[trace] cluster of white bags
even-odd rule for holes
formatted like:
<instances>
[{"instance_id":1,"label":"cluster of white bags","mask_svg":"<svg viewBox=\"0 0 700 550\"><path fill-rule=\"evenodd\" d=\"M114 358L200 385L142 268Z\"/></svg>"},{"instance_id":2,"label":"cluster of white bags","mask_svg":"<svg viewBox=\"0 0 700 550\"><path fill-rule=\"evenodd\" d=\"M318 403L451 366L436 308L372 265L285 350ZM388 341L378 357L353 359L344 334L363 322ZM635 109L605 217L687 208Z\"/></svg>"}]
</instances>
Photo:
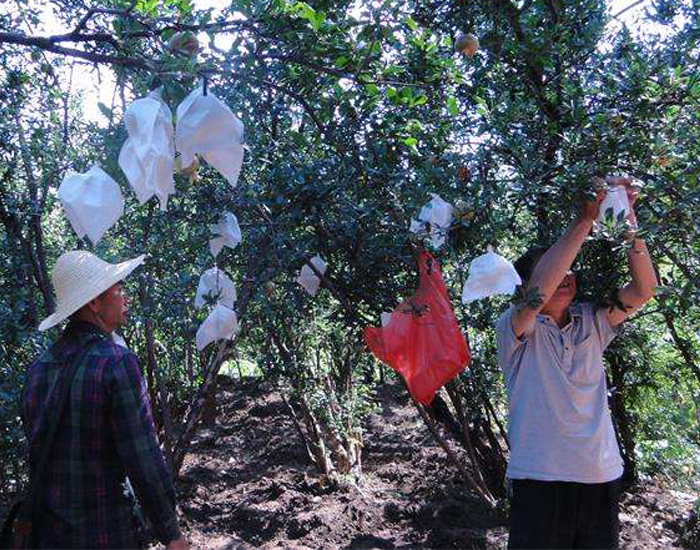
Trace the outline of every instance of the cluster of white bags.
<instances>
[{"instance_id":1,"label":"cluster of white bags","mask_svg":"<svg viewBox=\"0 0 700 550\"><path fill-rule=\"evenodd\" d=\"M209 343L220 340L231 340L238 329L238 321L234 307L237 299L235 285L231 279L221 270L216 266L201 274L195 298L195 307L200 308L210 302L215 301L215 306L199 328L196 337L196 346L202 351ZM236 216L229 212L224 212L220 218L218 223L209 227L213 236L209 242L211 254L216 258L224 246L234 249L242 241L242 234Z\"/></svg>"},{"instance_id":2,"label":"cluster of white bags","mask_svg":"<svg viewBox=\"0 0 700 550\"><path fill-rule=\"evenodd\" d=\"M131 103L123 118L129 136L122 147L118 162L139 202L143 204L155 195L160 203L161 210L166 210L169 196L175 193L174 178L176 148L181 154L180 165L186 167L191 165L198 153L234 187L237 183L243 161L243 124L228 107L211 93L205 95L201 86L189 94L177 108L177 126L173 127L171 111L156 91ZM73 228L81 239L85 234L96 244L105 232L115 224L123 213L124 200L116 182L98 167L93 167L86 174L67 173L59 189L59 197ZM234 246L235 237L229 237L226 229L212 245L212 253L216 256L223 246Z\"/></svg>"},{"instance_id":3,"label":"cluster of white bags","mask_svg":"<svg viewBox=\"0 0 700 550\"><path fill-rule=\"evenodd\" d=\"M239 328L236 314L234 310L236 299L237 299L235 285L227 275L216 266L202 273L197 289L195 299L195 307L200 308L211 302L215 303L214 308L199 328L196 335L196 344L199 350L204 349L209 343L223 339L231 340Z\"/></svg>"},{"instance_id":4,"label":"cluster of white bags","mask_svg":"<svg viewBox=\"0 0 700 550\"><path fill-rule=\"evenodd\" d=\"M237 184L243 160L243 124L224 103L210 93L206 94L201 87L194 90L177 108L177 126L173 127L171 110L162 100L157 91L133 102L126 111L124 119L129 137L122 146L118 162L141 205L156 195L162 211L167 209L168 198L175 193L174 174L176 163L176 150L180 152L179 166L190 167L199 154L233 186ZM59 188L59 197L71 224L80 238L87 235L95 245L123 214L124 200L117 183L99 167L93 166L86 174L68 173ZM213 300L215 306L197 331L196 346L201 350L212 342L223 339L231 339L239 328L235 310L236 290L233 281L216 266L202 273L195 297L195 306L200 308ZM241 230L234 214L225 211L217 224L210 226L212 234L209 244L212 255L216 258L224 247L235 248L242 240Z\"/></svg>"},{"instance_id":5,"label":"cluster of white bags","mask_svg":"<svg viewBox=\"0 0 700 550\"><path fill-rule=\"evenodd\" d=\"M470 265L470 275L463 288L462 301L465 303L499 294L512 294L522 282L515 269L509 261L495 253L489 245L487 253L475 258ZM432 245L436 248L440 248L446 241L448 231L452 222L454 207L442 199L439 195L431 193L431 201L422 208L416 219L411 220L410 231L430 238ZM390 313L382 313L382 327L390 322Z\"/></svg>"}]
</instances>

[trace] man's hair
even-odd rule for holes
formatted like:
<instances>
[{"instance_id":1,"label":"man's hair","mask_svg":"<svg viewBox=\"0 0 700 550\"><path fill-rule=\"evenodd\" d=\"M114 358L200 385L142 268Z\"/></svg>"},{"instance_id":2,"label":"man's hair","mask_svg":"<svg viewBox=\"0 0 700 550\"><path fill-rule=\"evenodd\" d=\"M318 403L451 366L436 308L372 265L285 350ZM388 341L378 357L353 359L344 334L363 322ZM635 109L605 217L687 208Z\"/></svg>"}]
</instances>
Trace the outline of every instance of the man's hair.
<instances>
[{"instance_id":1,"label":"man's hair","mask_svg":"<svg viewBox=\"0 0 700 550\"><path fill-rule=\"evenodd\" d=\"M536 264L548 249L547 247L533 247L520 257L514 264L514 266L518 274L521 278L524 284L530 279L533 270Z\"/></svg>"}]
</instances>

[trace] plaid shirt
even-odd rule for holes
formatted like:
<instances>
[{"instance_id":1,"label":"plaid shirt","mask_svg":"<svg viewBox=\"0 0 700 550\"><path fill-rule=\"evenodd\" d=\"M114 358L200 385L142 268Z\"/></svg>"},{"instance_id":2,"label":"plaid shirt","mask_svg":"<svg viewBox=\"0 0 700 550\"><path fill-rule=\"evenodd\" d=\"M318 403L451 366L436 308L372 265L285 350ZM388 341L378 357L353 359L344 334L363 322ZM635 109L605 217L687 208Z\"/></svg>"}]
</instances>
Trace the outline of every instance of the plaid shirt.
<instances>
[{"instance_id":1,"label":"plaid shirt","mask_svg":"<svg viewBox=\"0 0 700 550\"><path fill-rule=\"evenodd\" d=\"M47 416L57 408L60 385L66 383L70 365L81 357L89 345L91 349L82 360L71 386L69 398L60 420L42 481L38 499L42 511L41 536L45 546L65 548L127 548L137 546L131 500L125 495L124 484L128 477L160 541L165 544L180 536L175 510L175 494L171 476L157 441L146 389L135 355L127 349L114 343L111 337L89 322L70 322L60 340L30 365L22 400L22 417L29 444L29 464L32 475L38 463L44 438L48 429Z\"/></svg>"}]
</instances>

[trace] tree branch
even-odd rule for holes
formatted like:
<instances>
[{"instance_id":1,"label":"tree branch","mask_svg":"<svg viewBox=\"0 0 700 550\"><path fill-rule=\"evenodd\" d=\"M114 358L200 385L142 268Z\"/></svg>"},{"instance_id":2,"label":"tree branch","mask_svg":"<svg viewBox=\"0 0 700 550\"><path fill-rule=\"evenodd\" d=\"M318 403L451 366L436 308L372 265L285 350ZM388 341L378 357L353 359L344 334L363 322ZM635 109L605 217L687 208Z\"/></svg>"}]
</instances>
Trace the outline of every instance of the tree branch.
<instances>
[{"instance_id":1,"label":"tree branch","mask_svg":"<svg viewBox=\"0 0 700 550\"><path fill-rule=\"evenodd\" d=\"M154 65L146 60L142 60L128 57L113 56L89 52L57 45L52 39L52 37L36 37L13 33L0 32L0 44L13 44L37 47L50 52L86 60L95 63L101 63L121 66L135 69L151 71L155 69Z\"/></svg>"},{"instance_id":2,"label":"tree branch","mask_svg":"<svg viewBox=\"0 0 700 550\"><path fill-rule=\"evenodd\" d=\"M616 19L623 14L629 10L647 1L648 0L637 0L628 6L619 11L615 14L611 16L612 19Z\"/></svg>"},{"instance_id":3,"label":"tree branch","mask_svg":"<svg viewBox=\"0 0 700 550\"><path fill-rule=\"evenodd\" d=\"M128 16L131 14L133 7L126 10L115 9L97 8L90 8L79 22L75 29L73 30L71 34L76 35L85 27L90 19L96 14L98 14Z\"/></svg>"}]
</instances>

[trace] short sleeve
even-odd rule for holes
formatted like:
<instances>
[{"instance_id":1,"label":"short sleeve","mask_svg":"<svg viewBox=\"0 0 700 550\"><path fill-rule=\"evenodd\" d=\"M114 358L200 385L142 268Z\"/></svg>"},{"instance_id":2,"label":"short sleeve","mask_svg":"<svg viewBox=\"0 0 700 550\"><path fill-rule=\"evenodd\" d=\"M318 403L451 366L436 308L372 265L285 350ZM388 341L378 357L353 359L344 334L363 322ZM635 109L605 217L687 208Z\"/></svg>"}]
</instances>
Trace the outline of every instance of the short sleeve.
<instances>
[{"instance_id":1,"label":"short sleeve","mask_svg":"<svg viewBox=\"0 0 700 550\"><path fill-rule=\"evenodd\" d=\"M607 314L607 309L604 307L596 309L591 305L587 304L586 312L592 317L594 326L599 338L601 345L601 350L604 351L612 341L619 334L619 327L614 328L610 325Z\"/></svg>"},{"instance_id":2,"label":"short sleeve","mask_svg":"<svg viewBox=\"0 0 700 550\"><path fill-rule=\"evenodd\" d=\"M524 334L520 339L516 336L512 327L511 316L514 309L512 306L502 314L497 323L496 328L498 356L499 362L501 366L507 386L510 387L513 376L517 373L517 367L527 342L528 336Z\"/></svg>"}]
</instances>

